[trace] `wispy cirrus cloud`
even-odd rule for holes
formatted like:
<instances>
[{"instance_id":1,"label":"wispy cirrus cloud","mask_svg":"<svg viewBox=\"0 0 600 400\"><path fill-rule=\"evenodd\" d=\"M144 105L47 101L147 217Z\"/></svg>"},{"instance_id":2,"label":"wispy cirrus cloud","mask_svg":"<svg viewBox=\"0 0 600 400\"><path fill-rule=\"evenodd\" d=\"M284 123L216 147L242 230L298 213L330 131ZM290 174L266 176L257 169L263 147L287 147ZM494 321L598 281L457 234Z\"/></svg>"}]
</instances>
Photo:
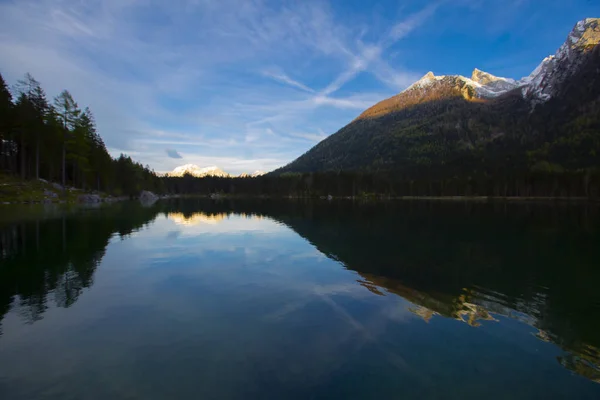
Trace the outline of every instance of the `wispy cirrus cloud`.
<instances>
[{"instance_id":1,"label":"wispy cirrus cloud","mask_svg":"<svg viewBox=\"0 0 600 400\"><path fill-rule=\"evenodd\" d=\"M413 31L418 28L423 24L433 15L440 5L442 1L435 1L417 12L410 15L406 18L394 24L391 28L388 35L384 37L380 45L385 48L389 47L399 40L403 39Z\"/></svg>"},{"instance_id":2,"label":"wispy cirrus cloud","mask_svg":"<svg viewBox=\"0 0 600 400\"><path fill-rule=\"evenodd\" d=\"M271 71L263 71L263 75L267 77L271 78L277 81L288 85L302 90L310 93L314 93L315 91L309 87L291 78L285 74L281 72Z\"/></svg>"},{"instance_id":3,"label":"wispy cirrus cloud","mask_svg":"<svg viewBox=\"0 0 600 400\"><path fill-rule=\"evenodd\" d=\"M424 2L383 0L382 4L286 0L177 0L171 3L158 0L0 0L0 71L11 84L29 71L40 81L51 97L68 88L81 106L89 106L94 111L99 131L113 154L124 152L162 172L181 162L169 148L190 162L216 164L232 173L246 172L244 168L267 170L288 162L306 151L314 142L340 129L367 107L402 90L428 70L460 61L471 70L487 48L470 49L482 34L492 38L508 29L521 35L519 43L554 35L555 27L514 30L515 25L530 26L533 2L477 0L437 1ZM545 17L535 20L555 24L560 17L573 26L576 12L583 13L585 0L573 0L580 12L555 0L548 0L549 11L534 9ZM446 31L464 39L449 55ZM489 49L489 61L503 57L506 43Z\"/></svg>"},{"instance_id":4,"label":"wispy cirrus cloud","mask_svg":"<svg viewBox=\"0 0 600 400\"><path fill-rule=\"evenodd\" d=\"M183 156L170 146L186 147L186 161L194 157L201 162L215 156L228 165L219 165L236 173L245 160L263 160L266 165L256 165L256 169L267 169L282 155L282 165L308 149L286 133L306 131L306 124L315 120L328 132L334 132L361 110L392 92L396 88L381 82L392 90L340 95L335 93L372 66L371 62L381 56L380 49L359 43L360 32L337 17L333 9L324 2L283 2L228 0L216 2L181 0L171 5L155 0L116 0L80 2L61 0L22 0L0 3L0 50L4 56L0 67L8 79L14 81L26 72L32 72L52 97L67 87L82 106L89 105L95 113L99 131L114 154L125 151L160 171L169 168ZM352 67L335 76L332 72L347 65L350 59Z\"/></svg>"},{"instance_id":5,"label":"wispy cirrus cloud","mask_svg":"<svg viewBox=\"0 0 600 400\"><path fill-rule=\"evenodd\" d=\"M321 129L319 133L290 133L290 136L299 138L312 142L319 142L326 138L327 136Z\"/></svg>"}]
</instances>

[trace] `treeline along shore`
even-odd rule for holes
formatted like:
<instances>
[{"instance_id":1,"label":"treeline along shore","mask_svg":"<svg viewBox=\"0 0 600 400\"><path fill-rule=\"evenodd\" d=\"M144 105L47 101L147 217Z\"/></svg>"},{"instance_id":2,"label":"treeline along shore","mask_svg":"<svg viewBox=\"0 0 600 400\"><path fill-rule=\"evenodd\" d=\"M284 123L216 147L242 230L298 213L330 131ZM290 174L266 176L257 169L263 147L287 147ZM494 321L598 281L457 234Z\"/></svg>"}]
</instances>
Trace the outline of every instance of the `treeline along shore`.
<instances>
[{"instance_id":1,"label":"treeline along shore","mask_svg":"<svg viewBox=\"0 0 600 400\"><path fill-rule=\"evenodd\" d=\"M395 170L352 170L309 172L284 172L280 169L259 177L195 177L189 174L182 177L160 176L151 169L123 154L116 158L111 157L97 129L92 111L87 107L82 109L66 89L50 101L40 83L29 73L10 88L0 74L0 167L2 179L0 187L0 199L7 200L11 185L24 185L24 182L54 182L56 188L72 187L85 192L97 191L115 196L134 197L144 190L160 194L271 197L356 197L415 198L422 197L445 198L561 198L598 200L600 196L600 172L598 168L573 169L539 168L522 169L496 165L492 168L468 168L472 160L459 160L453 165Z\"/></svg>"}]
</instances>

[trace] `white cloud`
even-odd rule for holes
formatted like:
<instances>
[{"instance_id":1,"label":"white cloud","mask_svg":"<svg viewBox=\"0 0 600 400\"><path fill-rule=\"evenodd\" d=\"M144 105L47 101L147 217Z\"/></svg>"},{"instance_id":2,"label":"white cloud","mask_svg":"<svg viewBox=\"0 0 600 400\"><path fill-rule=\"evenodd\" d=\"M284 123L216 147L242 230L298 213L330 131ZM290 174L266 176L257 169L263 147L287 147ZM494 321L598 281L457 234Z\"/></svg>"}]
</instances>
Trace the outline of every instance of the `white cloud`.
<instances>
[{"instance_id":1,"label":"white cloud","mask_svg":"<svg viewBox=\"0 0 600 400\"><path fill-rule=\"evenodd\" d=\"M437 2L427 6L418 12L411 15L407 18L393 25L389 32L388 37L384 39L384 47L388 47L395 42L407 36L426 21L430 17L431 17L439 6Z\"/></svg>"},{"instance_id":2,"label":"white cloud","mask_svg":"<svg viewBox=\"0 0 600 400\"><path fill-rule=\"evenodd\" d=\"M311 99L313 103L318 106L327 105L343 109L363 110L374 104L373 102L361 96L354 96L343 98L336 98L325 96L318 95Z\"/></svg>"},{"instance_id":3,"label":"white cloud","mask_svg":"<svg viewBox=\"0 0 600 400\"><path fill-rule=\"evenodd\" d=\"M314 90L303 84L299 82L294 80L285 74L281 72L263 71L263 75L271 78L279 82L281 82L294 87L298 88L307 92L313 93Z\"/></svg>"},{"instance_id":4,"label":"white cloud","mask_svg":"<svg viewBox=\"0 0 600 400\"><path fill-rule=\"evenodd\" d=\"M312 142L319 142L327 138L327 137L328 136L321 132L322 133L290 133L290 136L301 138Z\"/></svg>"},{"instance_id":5,"label":"white cloud","mask_svg":"<svg viewBox=\"0 0 600 400\"><path fill-rule=\"evenodd\" d=\"M368 42L363 38L363 29L337 17L325 3L316 1L272 3L259 1L231 0L212 1L178 0L171 4L156 0L93 0L82 2L63 0L20 0L0 3L0 70L9 82L14 82L27 72L39 79L51 98L65 88L69 89L81 106L90 106L95 115L99 131L114 154L123 151L160 171L171 169L175 161L165 152L165 148L177 148L179 153L201 165L209 160L223 168L237 168L246 160L256 169L267 169L285 164L309 148L308 137L292 136L289 132L310 132L314 122L334 133L364 109L408 85L417 74L390 65L383 59L391 41L401 40L434 10L429 7L394 26L379 40ZM339 92L362 73L369 73L383 84L375 90L361 88L350 94Z\"/></svg>"}]
</instances>

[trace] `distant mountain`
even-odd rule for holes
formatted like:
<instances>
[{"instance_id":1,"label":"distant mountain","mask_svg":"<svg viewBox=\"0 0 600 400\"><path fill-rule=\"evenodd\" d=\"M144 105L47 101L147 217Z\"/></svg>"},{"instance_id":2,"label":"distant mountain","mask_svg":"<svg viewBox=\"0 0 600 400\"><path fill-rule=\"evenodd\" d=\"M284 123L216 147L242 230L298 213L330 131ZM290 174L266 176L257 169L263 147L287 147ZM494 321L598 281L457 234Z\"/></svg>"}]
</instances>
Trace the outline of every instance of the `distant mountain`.
<instances>
[{"instance_id":1,"label":"distant mountain","mask_svg":"<svg viewBox=\"0 0 600 400\"><path fill-rule=\"evenodd\" d=\"M256 177L260 176L265 175L265 172L258 170L250 174L248 173L243 173L238 176L239 177L243 178L246 177Z\"/></svg>"},{"instance_id":2,"label":"distant mountain","mask_svg":"<svg viewBox=\"0 0 600 400\"><path fill-rule=\"evenodd\" d=\"M590 18L578 22L556 54L547 58L528 76L519 80L498 77L478 69L474 70L470 78L458 75L436 76L430 72L399 94L378 103L365 111L352 122L318 144L299 158L273 173L356 170L375 171L404 171L411 176L434 173L449 176L461 176L474 170L501 173L539 168L571 169L590 168L600 166L600 72L600 18Z\"/></svg>"},{"instance_id":3,"label":"distant mountain","mask_svg":"<svg viewBox=\"0 0 600 400\"><path fill-rule=\"evenodd\" d=\"M228 173L215 166L204 167L202 168L194 164L187 164L180 166L176 167L173 171L166 173L165 176L170 177L182 177L187 174L191 175L195 177L205 177L210 176L215 177L237 177L235 176ZM238 177L255 177L260 176L266 174L263 172L258 170L250 174L246 173L241 173Z\"/></svg>"},{"instance_id":4,"label":"distant mountain","mask_svg":"<svg viewBox=\"0 0 600 400\"><path fill-rule=\"evenodd\" d=\"M213 176L218 177L231 177L231 175L227 173L215 166L211 166L202 168L194 164L188 164L176 167L173 171L164 175L171 177L181 177L187 174L197 177Z\"/></svg>"}]
</instances>

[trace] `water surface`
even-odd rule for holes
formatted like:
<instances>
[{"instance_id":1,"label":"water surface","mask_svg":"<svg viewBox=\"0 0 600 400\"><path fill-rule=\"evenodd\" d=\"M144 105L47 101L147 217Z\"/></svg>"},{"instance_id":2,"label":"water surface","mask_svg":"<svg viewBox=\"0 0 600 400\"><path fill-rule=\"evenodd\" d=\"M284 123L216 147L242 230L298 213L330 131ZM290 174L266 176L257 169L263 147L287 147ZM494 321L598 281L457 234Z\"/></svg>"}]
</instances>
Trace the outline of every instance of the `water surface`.
<instances>
[{"instance_id":1,"label":"water surface","mask_svg":"<svg viewBox=\"0 0 600 400\"><path fill-rule=\"evenodd\" d=\"M148 208L129 202L96 209L0 209L0 300L0 399L27 399L300 398L600 398L600 238L598 209L588 205L438 203L428 202L356 204L349 202L313 203L252 201L216 202L189 200L158 203Z\"/></svg>"}]
</instances>

